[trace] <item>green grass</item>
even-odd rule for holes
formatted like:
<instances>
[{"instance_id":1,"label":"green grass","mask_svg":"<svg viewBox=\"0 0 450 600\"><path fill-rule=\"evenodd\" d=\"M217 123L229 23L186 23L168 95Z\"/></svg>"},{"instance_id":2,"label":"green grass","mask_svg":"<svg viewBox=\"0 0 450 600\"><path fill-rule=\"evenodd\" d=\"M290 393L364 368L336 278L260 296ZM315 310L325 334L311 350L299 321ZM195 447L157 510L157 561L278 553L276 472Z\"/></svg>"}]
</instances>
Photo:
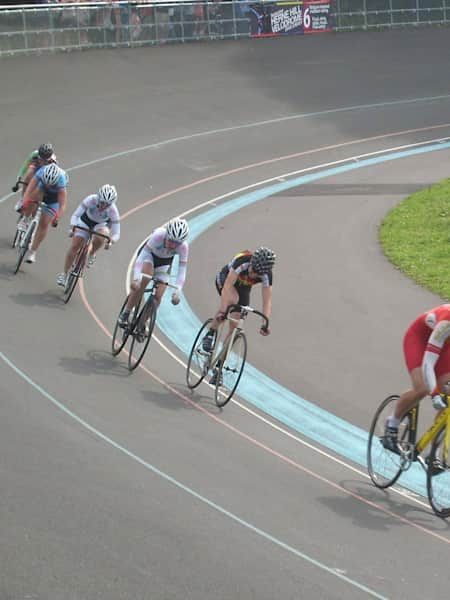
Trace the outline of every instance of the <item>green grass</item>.
<instances>
[{"instance_id":1,"label":"green grass","mask_svg":"<svg viewBox=\"0 0 450 600\"><path fill-rule=\"evenodd\" d=\"M446 299L450 299L450 178L427 189L419 191L405 199L387 214L382 223L379 230L380 241L387 258L398 268L418 283Z\"/></svg>"}]
</instances>

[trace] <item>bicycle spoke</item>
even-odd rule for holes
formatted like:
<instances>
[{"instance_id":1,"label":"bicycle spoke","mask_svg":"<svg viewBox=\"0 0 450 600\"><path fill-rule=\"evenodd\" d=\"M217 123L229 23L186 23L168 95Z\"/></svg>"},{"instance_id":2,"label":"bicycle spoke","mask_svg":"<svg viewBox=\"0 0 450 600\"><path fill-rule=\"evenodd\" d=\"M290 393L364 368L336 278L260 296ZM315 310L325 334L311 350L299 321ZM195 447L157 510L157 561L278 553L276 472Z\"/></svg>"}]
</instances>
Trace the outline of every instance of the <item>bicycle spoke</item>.
<instances>
[{"instance_id":1,"label":"bicycle spoke","mask_svg":"<svg viewBox=\"0 0 450 600\"><path fill-rule=\"evenodd\" d=\"M208 371L211 354L202 349L203 339L210 327L212 319L208 319L201 327L197 334L190 352L186 373L186 378L187 384L190 389L194 389L202 382Z\"/></svg>"},{"instance_id":2,"label":"bicycle spoke","mask_svg":"<svg viewBox=\"0 0 450 600\"><path fill-rule=\"evenodd\" d=\"M14 270L14 274L17 274L28 250L31 245L32 240L34 232L38 223L34 219L30 224L25 234L23 234L19 244L18 251L18 256L16 264Z\"/></svg>"},{"instance_id":3,"label":"bicycle spoke","mask_svg":"<svg viewBox=\"0 0 450 600\"><path fill-rule=\"evenodd\" d=\"M128 361L128 367L130 371L135 370L142 360L149 344L151 339L156 319L156 309L154 297L150 295L143 307L131 332L132 340L130 347Z\"/></svg>"},{"instance_id":4,"label":"bicycle spoke","mask_svg":"<svg viewBox=\"0 0 450 600\"><path fill-rule=\"evenodd\" d=\"M383 444L385 425L387 417L393 414L395 403L399 397L395 395L385 399L378 409L374 417L369 434L367 453L367 464L369 474L374 484L380 488L386 488L394 484L411 461L403 454L394 452L385 448ZM409 421L409 414L400 422L398 437L400 447L407 453L408 449Z\"/></svg>"},{"instance_id":5,"label":"bicycle spoke","mask_svg":"<svg viewBox=\"0 0 450 600\"><path fill-rule=\"evenodd\" d=\"M71 269L70 269L64 291L63 295L63 299L64 303L68 303L73 293L78 282L78 279L82 277L86 250L88 246L84 245L78 251Z\"/></svg>"},{"instance_id":6,"label":"bicycle spoke","mask_svg":"<svg viewBox=\"0 0 450 600\"><path fill-rule=\"evenodd\" d=\"M128 296L127 296L119 312L119 314L115 324L112 340L112 355L117 356L121 351L124 347L127 341L130 334L130 326L123 328L119 327L118 319L120 315L124 309L126 305L128 300ZM132 323L134 314L134 308L129 317L129 322Z\"/></svg>"},{"instance_id":7,"label":"bicycle spoke","mask_svg":"<svg viewBox=\"0 0 450 600\"><path fill-rule=\"evenodd\" d=\"M247 350L247 341L244 333L240 331L235 336L233 341L231 350L220 365L216 375L215 390L215 401L218 407L222 407L229 402L235 391L238 385L245 365ZM225 388L226 390L220 388Z\"/></svg>"},{"instance_id":8,"label":"bicycle spoke","mask_svg":"<svg viewBox=\"0 0 450 600\"><path fill-rule=\"evenodd\" d=\"M450 516L450 467L447 460L444 459L444 435L445 429L444 427L434 440L431 449L430 454L427 460L428 465L427 472L427 491L430 504L435 514L442 518L446 518Z\"/></svg>"}]
</instances>

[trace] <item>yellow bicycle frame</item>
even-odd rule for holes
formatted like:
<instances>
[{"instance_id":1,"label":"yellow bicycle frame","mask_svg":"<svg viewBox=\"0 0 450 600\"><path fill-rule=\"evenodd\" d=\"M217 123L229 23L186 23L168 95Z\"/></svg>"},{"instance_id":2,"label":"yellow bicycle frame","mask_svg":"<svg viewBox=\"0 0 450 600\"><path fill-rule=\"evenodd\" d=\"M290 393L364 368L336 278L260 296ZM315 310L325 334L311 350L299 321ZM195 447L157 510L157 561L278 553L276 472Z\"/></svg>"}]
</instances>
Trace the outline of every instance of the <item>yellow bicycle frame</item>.
<instances>
[{"instance_id":1,"label":"yellow bicycle frame","mask_svg":"<svg viewBox=\"0 0 450 600\"><path fill-rule=\"evenodd\" d=\"M448 464L448 454L450 439L450 405L440 413L432 425L420 438L415 447L417 454L419 454L425 449L427 445L431 443L437 435L443 426L445 426L444 453L442 458L445 464Z\"/></svg>"}]
</instances>

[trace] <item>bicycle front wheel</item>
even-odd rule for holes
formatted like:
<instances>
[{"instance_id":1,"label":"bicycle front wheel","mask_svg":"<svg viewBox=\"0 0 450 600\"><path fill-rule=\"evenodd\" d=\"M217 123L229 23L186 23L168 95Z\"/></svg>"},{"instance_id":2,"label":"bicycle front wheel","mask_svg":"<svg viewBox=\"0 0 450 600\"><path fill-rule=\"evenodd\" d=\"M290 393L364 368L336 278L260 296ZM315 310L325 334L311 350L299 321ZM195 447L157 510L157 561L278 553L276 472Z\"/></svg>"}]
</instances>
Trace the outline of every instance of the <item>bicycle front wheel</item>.
<instances>
[{"instance_id":1,"label":"bicycle front wheel","mask_svg":"<svg viewBox=\"0 0 450 600\"><path fill-rule=\"evenodd\" d=\"M450 515L450 467L448 463L448 458L445 458L444 445L446 426L444 425L433 441L430 453L427 461L428 465L427 472L427 488L428 498L431 506L436 515L442 518L448 518Z\"/></svg>"},{"instance_id":2,"label":"bicycle front wheel","mask_svg":"<svg viewBox=\"0 0 450 600\"><path fill-rule=\"evenodd\" d=\"M132 338L128 359L128 367L130 371L135 370L142 360L144 356L151 339L156 319L156 304L153 296L150 296L142 308L138 316L135 326L131 332Z\"/></svg>"},{"instance_id":3,"label":"bicycle front wheel","mask_svg":"<svg viewBox=\"0 0 450 600\"><path fill-rule=\"evenodd\" d=\"M79 279L82 275L85 256L85 250L83 249L78 252L73 265L69 272L66 284L64 289L63 296L63 300L66 305L68 303L74 291Z\"/></svg>"},{"instance_id":4,"label":"bicycle front wheel","mask_svg":"<svg viewBox=\"0 0 450 600\"><path fill-rule=\"evenodd\" d=\"M20 243L22 239L24 234L22 230L20 230L16 225L16 229L14 237L12 243L12 248L16 248ZM18 225L22 218L21 214L18 219L17 224Z\"/></svg>"},{"instance_id":5,"label":"bicycle front wheel","mask_svg":"<svg viewBox=\"0 0 450 600\"><path fill-rule=\"evenodd\" d=\"M14 270L14 274L17 274L23 261L26 254L31 244L32 239L36 228L36 223L34 220L30 225L25 234L23 235L19 245L18 251L18 255L16 265Z\"/></svg>"},{"instance_id":6,"label":"bicycle front wheel","mask_svg":"<svg viewBox=\"0 0 450 600\"><path fill-rule=\"evenodd\" d=\"M118 320L120 315L124 309L128 301L128 296L127 296L121 308L115 324L112 340L112 355L117 356L121 352L125 345L127 341L130 334L130 326L123 328L119 327L119 322ZM133 322L132 321L132 315L130 315L129 323Z\"/></svg>"},{"instance_id":7,"label":"bicycle front wheel","mask_svg":"<svg viewBox=\"0 0 450 600\"><path fill-rule=\"evenodd\" d=\"M392 395L385 399L378 408L373 419L369 433L367 452L367 465L369 475L373 483L378 487L384 489L389 487L395 483L404 469L406 460L405 456L385 448L383 444L385 432L385 426L388 416L393 415L395 403L400 397L397 395ZM400 447L408 442L410 423L409 412L402 420L399 426L398 440Z\"/></svg>"},{"instance_id":8,"label":"bicycle front wheel","mask_svg":"<svg viewBox=\"0 0 450 600\"><path fill-rule=\"evenodd\" d=\"M194 389L202 382L208 371L211 353L205 351L202 347L203 339L209 329L213 319L209 318L201 327L197 334L190 352L186 373L186 381L189 388Z\"/></svg>"},{"instance_id":9,"label":"bicycle front wheel","mask_svg":"<svg viewBox=\"0 0 450 600\"><path fill-rule=\"evenodd\" d=\"M238 385L245 365L247 352L247 342L246 337L243 331L239 331L235 336L231 347L225 360L221 362L215 380L215 401L218 407L223 407L230 401Z\"/></svg>"}]
</instances>

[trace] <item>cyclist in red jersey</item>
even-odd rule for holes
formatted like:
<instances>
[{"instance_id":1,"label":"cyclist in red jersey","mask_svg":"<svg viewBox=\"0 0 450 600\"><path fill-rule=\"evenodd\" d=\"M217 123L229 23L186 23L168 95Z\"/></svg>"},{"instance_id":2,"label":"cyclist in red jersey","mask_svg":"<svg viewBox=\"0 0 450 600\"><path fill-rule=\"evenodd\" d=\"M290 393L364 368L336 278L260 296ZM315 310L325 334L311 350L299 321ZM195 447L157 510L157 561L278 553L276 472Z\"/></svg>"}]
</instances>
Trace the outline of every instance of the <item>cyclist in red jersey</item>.
<instances>
[{"instance_id":1,"label":"cyclist in red jersey","mask_svg":"<svg viewBox=\"0 0 450 600\"><path fill-rule=\"evenodd\" d=\"M413 321L406 331L403 342L403 347L406 365L412 381L412 388L402 393L396 404L393 415L387 418L384 442L385 447L395 451L399 424L402 417L415 405L428 395L432 396L434 409L440 410L446 407L445 401L439 393L450 380L450 304L442 304L422 314Z\"/></svg>"}]
</instances>

